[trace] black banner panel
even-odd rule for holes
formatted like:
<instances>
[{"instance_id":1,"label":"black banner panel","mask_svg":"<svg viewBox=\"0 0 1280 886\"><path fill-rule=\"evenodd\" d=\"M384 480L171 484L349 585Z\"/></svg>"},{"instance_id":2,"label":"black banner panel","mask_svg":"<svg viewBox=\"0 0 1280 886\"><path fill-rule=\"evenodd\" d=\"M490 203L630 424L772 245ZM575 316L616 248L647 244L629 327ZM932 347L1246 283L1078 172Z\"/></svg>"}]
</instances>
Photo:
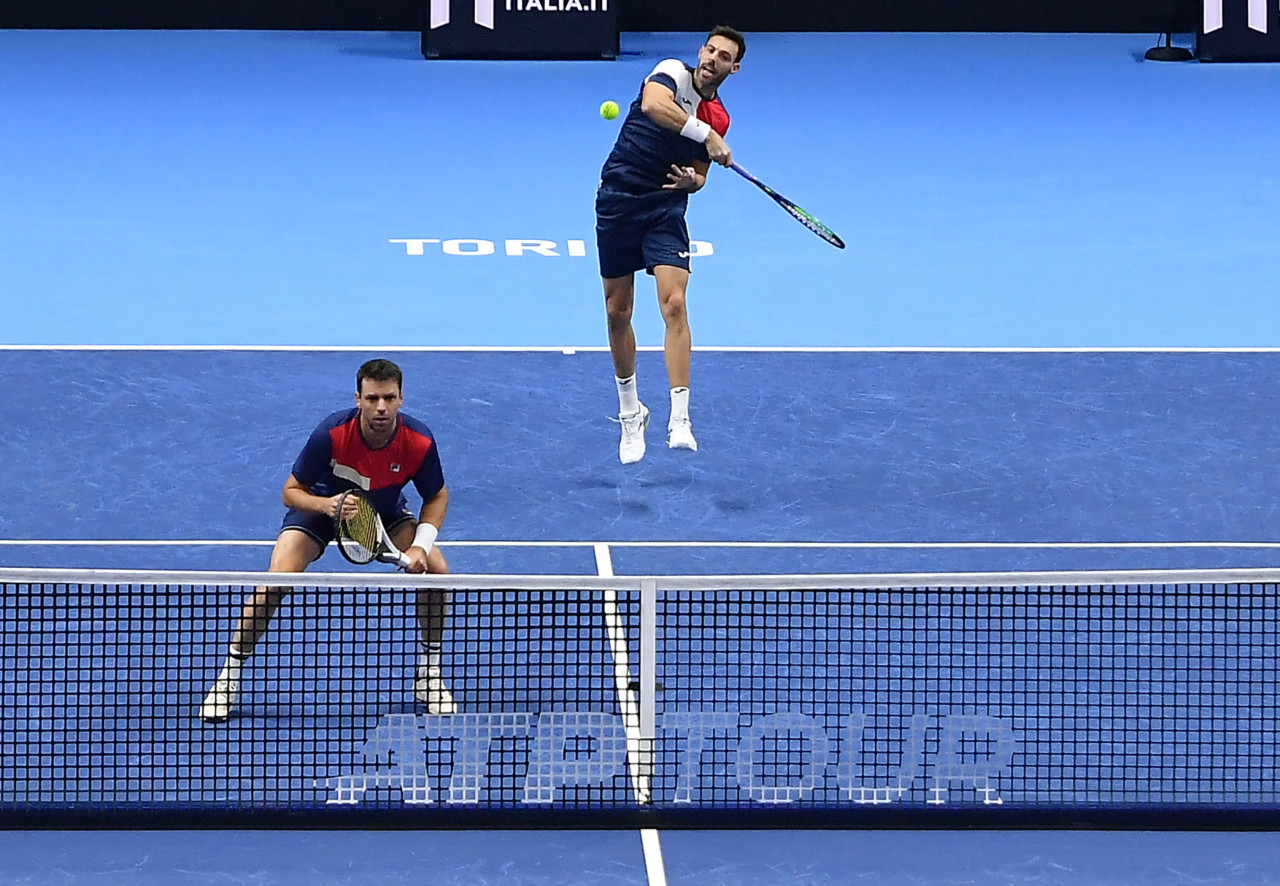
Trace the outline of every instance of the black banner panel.
<instances>
[{"instance_id":1,"label":"black banner panel","mask_svg":"<svg viewBox=\"0 0 1280 886\"><path fill-rule=\"evenodd\" d=\"M430 59L614 59L620 50L616 0L428 0L422 35L422 55Z\"/></svg>"},{"instance_id":2,"label":"black banner panel","mask_svg":"<svg viewBox=\"0 0 1280 886\"><path fill-rule=\"evenodd\" d=\"M1197 56L1202 61L1280 61L1280 0L1203 0L1203 17L1197 43Z\"/></svg>"}]
</instances>

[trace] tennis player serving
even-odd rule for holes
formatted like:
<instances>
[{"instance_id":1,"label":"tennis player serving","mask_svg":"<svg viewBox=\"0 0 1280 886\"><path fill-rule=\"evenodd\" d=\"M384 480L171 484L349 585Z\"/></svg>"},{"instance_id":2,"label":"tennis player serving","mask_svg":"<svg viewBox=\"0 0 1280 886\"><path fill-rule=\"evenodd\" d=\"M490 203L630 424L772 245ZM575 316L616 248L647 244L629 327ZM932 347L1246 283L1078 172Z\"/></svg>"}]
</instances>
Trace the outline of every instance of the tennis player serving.
<instances>
[{"instance_id":1,"label":"tennis player serving","mask_svg":"<svg viewBox=\"0 0 1280 886\"><path fill-rule=\"evenodd\" d=\"M697 451L689 414L691 339L686 307L691 247L685 217L688 195L704 187L711 162L729 166L733 156L724 138L731 121L718 95L721 84L739 69L746 45L742 34L727 26L716 26L699 51L696 69L675 58L661 61L645 79L603 167L596 202L598 254L606 304L609 340L620 407L621 438L618 452L623 465L643 459L649 411L639 399L635 371L636 342L632 324L636 271L644 270L655 278L659 304L665 324L664 350L671 400L667 442L670 448Z\"/></svg>"},{"instance_id":2,"label":"tennis player serving","mask_svg":"<svg viewBox=\"0 0 1280 886\"><path fill-rule=\"evenodd\" d=\"M410 573L448 573L447 561L434 543L447 511L448 496L435 438L425 424L402 412L402 370L389 360L371 360L360 367L356 379L356 406L331 414L313 431L295 462L282 492L287 511L271 556L269 572L303 572L335 537L337 519L353 519L360 497L372 504L394 546L404 552L403 567ZM290 588L259 586L246 600L224 664L198 711L200 719L212 723L226 721L237 703L242 670ZM446 593L421 591L417 599L417 615L421 632L420 655L413 687L414 696L433 714L453 714L457 708L441 674L442 643L449 601ZM424 502L416 520L408 509L403 490L411 481ZM343 496L352 489L363 490L363 496Z\"/></svg>"}]
</instances>

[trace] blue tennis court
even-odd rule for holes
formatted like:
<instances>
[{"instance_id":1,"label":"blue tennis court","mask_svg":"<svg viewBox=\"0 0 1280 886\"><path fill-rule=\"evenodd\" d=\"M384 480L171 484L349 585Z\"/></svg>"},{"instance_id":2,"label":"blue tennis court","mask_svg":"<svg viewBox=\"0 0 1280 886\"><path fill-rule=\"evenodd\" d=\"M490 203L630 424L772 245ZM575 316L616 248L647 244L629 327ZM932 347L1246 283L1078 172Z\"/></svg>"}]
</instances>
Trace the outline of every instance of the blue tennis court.
<instances>
[{"instance_id":1,"label":"blue tennis court","mask_svg":"<svg viewBox=\"0 0 1280 886\"><path fill-rule=\"evenodd\" d=\"M688 216L697 251L690 291L697 454L667 451L654 431L644 463L621 466L592 225L595 180L617 130L594 111L606 97L626 104L658 59L692 56L701 34L626 34L618 62L422 62L414 33L0 32L0 114L11 123L0 145L0 360L4 502L0 504L0 566L263 570L281 518L280 487L305 436L321 417L349 403L356 366L376 355L404 367L406 408L434 429L453 498L441 542L455 572L595 576L604 550L616 575L1265 567L1277 563L1276 415L1280 193L1275 115L1280 73L1271 66L1160 65L1141 61L1150 38L1130 35L759 34L724 94L736 159L830 224L851 246L839 253L805 231L744 181L715 171ZM0 882L525 883L657 882L780 883L1268 883L1280 879L1268 834L852 831L708 832L663 831L660 856L632 832L6 832ZM640 395L666 417L660 317L646 279L637 284ZM182 718L199 699L155 702ZM224 624L193 642L225 646ZM330 551L316 569L349 568Z\"/></svg>"}]
</instances>

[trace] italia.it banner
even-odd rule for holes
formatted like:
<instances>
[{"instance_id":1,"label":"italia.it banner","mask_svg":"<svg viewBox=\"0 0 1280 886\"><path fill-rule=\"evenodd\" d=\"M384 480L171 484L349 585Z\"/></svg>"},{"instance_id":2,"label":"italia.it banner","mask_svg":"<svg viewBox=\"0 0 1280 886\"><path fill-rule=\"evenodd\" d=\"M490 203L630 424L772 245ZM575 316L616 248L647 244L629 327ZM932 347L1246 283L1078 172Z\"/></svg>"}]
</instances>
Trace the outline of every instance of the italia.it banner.
<instances>
[{"instance_id":1,"label":"italia.it banner","mask_svg":"<svg viewBox=\"0 0 1280 886\"><path fill-rule=\"evenodd\" d=\"M1280 0L1203 0L1203 16L1197 45L1198 55L1202 61L1280 61Z\"/></svg>"},{"instance_id":2,"label":"italia.it banner","mask_svg":"<svg viewBox=\"0 0 1280 886\"><path fill-rule=\"evenodd\" d=\"M589 59L616 58L618 51L617 0L428 0L422 40L423 55L427 58L580 58Z\"/></svg>"}]
</instances>

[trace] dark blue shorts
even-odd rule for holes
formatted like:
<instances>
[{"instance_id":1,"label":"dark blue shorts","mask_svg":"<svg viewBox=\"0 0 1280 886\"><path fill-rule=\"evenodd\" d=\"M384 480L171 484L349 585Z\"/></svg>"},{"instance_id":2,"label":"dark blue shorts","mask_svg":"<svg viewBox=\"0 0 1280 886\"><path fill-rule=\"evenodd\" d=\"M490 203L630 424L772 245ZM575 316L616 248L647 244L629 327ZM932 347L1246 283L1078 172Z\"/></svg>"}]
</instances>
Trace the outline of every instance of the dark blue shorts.
<instances>
[{"instance_id":1,"label":"dark blue shorts","mask_svg":"<svg viewBox=\"0 0 1280 886\"><path fill-rule=\"evenodd\" d=\"M651 274L656 266L663 265L689 270L690 240L685 220L686 199L671 192L661 191L638 195L614 190L601 185L596 198L596 232L601 276L605 278L622 277L642 269Z\"/></svg>"},{"instance_id":2,"label":"dark blue shorts","mask_svg":"<svg viewBox=\"0 0 1280 886\"><path fill-rule=\"evenodd\" d=\"M282 529L296 529L302 531L314 539L322 548L335 539L336 533L333 519L325 515L288 509L282 523ZM393 533L395 527L407 520L416 519L407 507L407 503L402 496L396 511L390 512L380 511L379 515L389 534Z\"/></svg>"}]
</instances>

